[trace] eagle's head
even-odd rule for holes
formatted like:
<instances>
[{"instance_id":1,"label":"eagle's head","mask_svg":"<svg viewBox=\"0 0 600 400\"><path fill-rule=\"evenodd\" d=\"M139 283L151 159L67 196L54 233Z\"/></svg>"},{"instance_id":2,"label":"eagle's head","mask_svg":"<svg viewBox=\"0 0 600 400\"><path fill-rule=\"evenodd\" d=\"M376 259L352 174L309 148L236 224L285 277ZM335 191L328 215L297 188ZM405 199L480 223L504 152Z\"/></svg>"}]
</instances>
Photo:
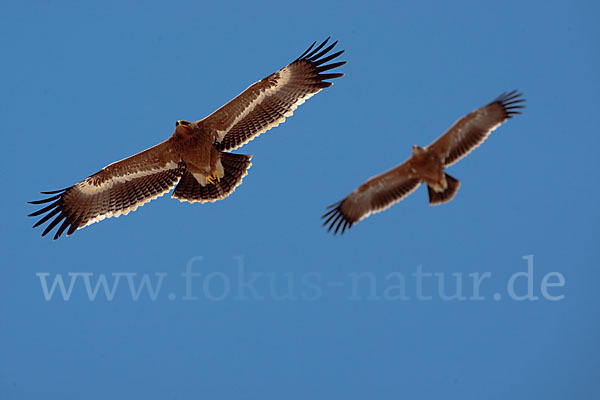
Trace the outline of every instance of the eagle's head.
<instances>
[{"instance_id":1,"label":"eagle's head","mask_svg":"<svg viewBox=\"0 0 600 400\"><path fill-rule=\"evenodd\" d=\"M412 150L413 155L418 155L423 154L426 150L422 147L417 145L413 145Z\"/></svg>"},{"instance_id":2,"label":"eagle's head","mask_svg":"<svg viewBox=\"0 0 600 400\"><path fill-rule=\"evenodd\" d=\"M177 120L176 123L175 131L175 135L182 138L187 137L194 134L193 133L193 126L191 122L183 120Z\"/></svg>"},{"instance_id":3,"label":"eagle's head","mask_svg":"<svg viewBox=\"0 0 600 400\"><path fill-rule=\"evenodd\" d=\"M180 126L187 126L191 124L189 121L182 120L178 120L177 122L176 120L176 128Z\"/></svg>"}]
</instances>

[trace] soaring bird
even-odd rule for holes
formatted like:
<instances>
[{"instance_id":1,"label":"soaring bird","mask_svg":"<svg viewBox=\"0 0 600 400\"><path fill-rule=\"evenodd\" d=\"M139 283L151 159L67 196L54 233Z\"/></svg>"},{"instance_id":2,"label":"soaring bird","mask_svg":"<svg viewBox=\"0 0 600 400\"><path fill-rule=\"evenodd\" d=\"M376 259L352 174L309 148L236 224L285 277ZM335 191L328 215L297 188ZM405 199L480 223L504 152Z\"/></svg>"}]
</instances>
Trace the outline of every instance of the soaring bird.
<instances>
[{"instance_id":1,"label":"soaring bird","mask_svg":"<svg viewBox=\"0 0 600 400\"><path fill-rule=\"evenodd\" d=\"M341 235L354 224L374 213L381 212L407 196L415 190L423 183L427 184L430 205L437 205L451 201L456 194L461 182L446 173L444 169L460 160L485 141L492 131L516 114L521 114L520 109L524 108L522 95L515 90L501 95L485 106L478 109L459 119L450 129L427 147L413 146L412 154L408 160L383 174L370 178L343 200L328 207L329 211L322 217L324 226L329 225L328 232L335 227L334 235L341 229Z\"/></svg>"},{"instance_id":2,"label":"soaring bird","mask_svg":"<svg viewBox=\"0 0 600 400\"><path fill-rule=\"evenodd\" d=\"M329 54L338 41L327 45L329 38L318 46L314 43L297 59L282 69L253 84L232 100L204 119L193 122L181 120L176 122L175 132L166 141L130 157L111 164L80 182L66 189L41 193L51 196L30 204L50 204L28 216L44 215L33 228L51 220L43 232L42 237L60 224L54 236L55 241L66 230L67 236L79 229L107 218L123 215L175 188L172 197L192 203L214 202L230 195L241 182L251 164L251 155L229 153L270 129L279 125L292 115L295 109L309 98L332 84L329 80L343 76L343 73L327 72L346 63L344 61L328 63L342 54L343 50Z\"/></svg>"}]
</instances>

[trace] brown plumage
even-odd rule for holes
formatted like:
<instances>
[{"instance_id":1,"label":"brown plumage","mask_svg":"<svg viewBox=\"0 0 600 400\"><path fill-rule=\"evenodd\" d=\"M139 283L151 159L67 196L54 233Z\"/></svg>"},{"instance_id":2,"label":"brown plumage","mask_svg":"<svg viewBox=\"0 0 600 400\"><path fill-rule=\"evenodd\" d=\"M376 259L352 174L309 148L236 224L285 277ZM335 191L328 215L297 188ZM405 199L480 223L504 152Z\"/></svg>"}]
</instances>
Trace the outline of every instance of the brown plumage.
<instances>
[{"instance_id":1,"label":"brown plumage","mask_svg":"<svg viewBox=\"0 0 600 400\"><path fill-rule=\"evenodd\" d=\"M430 204L436 205L451 201L456 194L460 185L459 181L445 173L444 169L464 157L483 142L491 132L508 119L520 113L519 109L524 108L522 95L516 91L504 93L487 105L472 112L460 119L445 133L427 147L413 146L412 156L400 165L382 174L369 179L343 200L329 207L329 211L322 217L324 226L329 225L329 232L335 227L334 234L341 230L342 234L354 224L372 214L385 210L411 193L422 183L427 184Z\"/></svg>"},{"instance_id":2,"label":"brown plumage","mask_svg":"<svg viewBox=\"0 0 600 400\"><path fill-rule=\"evenodd\" d=\"M341 77L343 73L324 73L346 63L344 62L327 63L342 54L344 50L329 54L338 41L326 46L329 38L315 48L316 41L303 54L290 64L249 87L239 95L209 116L196 122L177 121L175 131L171 137L164 142L133 156L109 165L81 182L68 188L51 192L41 192L51 197L29 203L34 204L52 203L28 216L44 215L33 228L51 220L43 232L42 237L59 224L54 239L58 238L66 230L68 236L78 229L107 218L123 215L175 188L172 196L182 201L193 202L213 202L229 196L241 182L251 164L250 160L252 156L226 153L241 146L267 130L282 123L306 100L323 89L332 85L328 80Z\"/></svg>"}]
</instances>

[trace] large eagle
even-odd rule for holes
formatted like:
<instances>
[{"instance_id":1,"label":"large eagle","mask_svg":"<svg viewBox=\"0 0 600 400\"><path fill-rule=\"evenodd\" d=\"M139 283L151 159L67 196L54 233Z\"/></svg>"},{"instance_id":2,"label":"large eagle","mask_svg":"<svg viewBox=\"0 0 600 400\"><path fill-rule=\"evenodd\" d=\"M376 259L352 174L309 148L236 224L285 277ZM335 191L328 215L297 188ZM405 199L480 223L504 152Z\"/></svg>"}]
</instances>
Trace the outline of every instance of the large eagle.
<instances>
[{"instance_id":1,"label":"large eagle","mask_svg":"<svg viewBox=\"0 0 600 400\"><path fill-rule=\"evenodd\" d=\"M342 62L328 63L345 51L339 51L329 54L338 41L327 45L329 38L318 46L314 43L297 59L282 69L253 84L232 100L204 119L193 122L180 120L176 122L175 132L166 141L133 156L111 164L80 182L66 189L41 193L51 197L29 203L34 204L52 203L28 216L44 215L33 228L51 220L43 232L42 237L60 224L54 236L55 241L66 230L67 236L79 229L107 218L123 215L175 188L172 197L192 203L214 202L230 195L241 182L251 164L251 156L229 153L266 131L284 122L286 118L291 116L296 108L321 90L332 85L328 80L341 77L342 73L327 72L346 63Z\"/></svg>"},{"instance_id":2,"label":"large eagle","mask_svg":"<svg viewBox=\"0 0 600 400\"><path fill-rule=\"evenodd\" d=\"M514 114L521 114L520 109L524 108L522 95L515 90L501 95L487 105L472 112L460 119L446 132L427 147L413 146L411 157L405 162L382 174L369 179L343 200L328 207L330 210L322 217L324 226L329 225L328 232L335 227L334 235L341 229L341 235L355 223L367 217L371 214L383 211L412 193L422 183L427 184L430 205L437 205L450 201L456 194L460 185L459 181L446 173L444 169L460 160L485 141L489 134L508 119L512 118Z\"/></svg>"}]
</instances>

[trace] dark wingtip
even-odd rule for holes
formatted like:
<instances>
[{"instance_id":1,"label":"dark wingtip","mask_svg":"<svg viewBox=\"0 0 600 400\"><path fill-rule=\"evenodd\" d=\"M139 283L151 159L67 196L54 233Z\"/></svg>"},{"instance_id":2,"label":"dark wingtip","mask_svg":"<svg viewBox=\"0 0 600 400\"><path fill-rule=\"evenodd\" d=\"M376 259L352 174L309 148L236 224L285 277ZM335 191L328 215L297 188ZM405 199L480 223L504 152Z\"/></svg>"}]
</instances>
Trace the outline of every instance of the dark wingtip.
<instances>
[{"instance_id":1,"label":"dark wingtip","mask_svg":"<svg viewBox=\"0 0 600 400\"><path fill-rule=\"evenodd\" d=\"M332 204L326 207L327 210L331 210L330 209L339 207L341 205L342 201L338 201L338 202ZM328 213L324 215L320 218L324 218Z\"/></svg>"},{"instance_id":2,"label":"dark wingtip","mask_svg":"<svg viewBox=\"0 0 600 400\"><path fill-rule=\"evenodd\" d=\"M31 228L36 228L45 223L50 221L41 234L42 237L46 236L52 229L62 222L62 223L55 234L53 239L56 241L69 226L77 228L77 224L72 215L65 211L63 200L64 193L70 188L60 189L60 190L41 192L43 194L52 196L41 200L29 201L28 204L37 205L50 203L35 211L27 215L29 217L43 216Z\"/></svg>"},{"instance_id":3,"label":"dark wingtip","mask_svg":"<svg viewBox=\"0 0 600 400\"><path fill-rule=\"evenodd\" d=\"M506 113L506 118L511 118L515 115L523 113L519 110L525 108L524 102L526 102L526 98L523 98L523 94L516 89L509 92L504 92L494 99L490 104L500 104L504 109Z\"/></svg>"},{"instance_id":4,"label":"dark wingtip","mask_svg":"<svg viewBox=\"0 0 600 400\"><path fill-rule=\"evenodd\" d=\"M331 35L318 45L314 47L317 42L313 42L309 48L298 57L296 61L298 60L305 59L315 61L319 58L326 54L334 48L339 42L337 40L330 44L325 48L324 48L327 44L331 38ZM343 53L346 50L340 50L336 56Z\"/></svg>"},{"instance_id":5,"label":"dark wingtip","mask_svg":"<svg viewBox=\"0 0 600 400\"><path fill-rule=\"evenodd\" d=\"M60 194L58 195L57 195L44 199L32 201L28 201L29 204L36 205L47 203L55 200L61 197L61 194Z\"/></svg>"},{"instance_id":6,"label":"dark wingtip","mask_svg":"<svg viewBox=\"0 0 600 400\"><path fill-rule=\"evenodd\" d=\"M324 47L330 39L330 37L329 37L326 39L309 53L309 54L306 55L305 58L310 58L312 57Z\"/></svg>"},{"instance_id":7,"label":"dark wingtip","mask_svg":"<svg viewBox=\"0 0 600 400\"><path fill-rule=\"evenodd\" d=\"M327 64L326 63L335 59L345 52L345 50L335 51L337 52L327 55L338 44L337 40L325 47L325 46L331 38L330 36L317 46L314 47L317 42L313 42L313 44L292 63L302 61L309 62L315 69L316 77L321 82L317 83L317 87L324 88L330 86L330 84L324 86L324 79L336 79L344 75L341 73L323 74L323 72L339 67L347 63L343 61Z\"/></svg>"},{"instance_id":8,"label":"dark wingtip","mask_svg":"<svg viewBox=\"0 0 600 400\"><path fill-rule=\"evenodd\" d=\"M69 189L70 188L65 188L61 189L52 191L47 191L39 192L42 194L46 195L53 194L62 193Z\"/></svg>"},{"instance_id":9,"label":"dark wingtip","mask_svg":"<svg viewBox=\"0 0 600 400\"><path fill-rule=\"evenodd\" d=\"M302 53L294 62L299 60L306 56L306 54L310 52L312 48L316 45L317 42L316 41L312 43L305 52Z\"/></svg>"},{"instance_id":10,"label":"dark wingtip","mask_svg":"<svg viewBox=\"0 0 600 400\"><path fill-rule=\"evenodd\" d=\"M338 78L344 76L344 74L342 73L330 73L326 74L320 74L319 77L324 80L329 79L333 79Z\"/></svg>"},{"instance_id":11,"label":"dark wingtip","mask_svg":"<svg viewBox=\"0 0 600 400\"><path fill-rule=\"evenodd\" d=\"M341 208L343 201L341 201L331 205L327 207L328 211L320 218L325 220L321 226L328 227L327 231L330 232L334 229L333 234L337 235L338 231L342 235L348 230L352 227L353 223L342 213Z\"/></svg>"},{"instance_id":12,"label":"dark wingtip","mask_svg":"<svg viewBox=\"0 0 600 400\"><path fill-rule=\"evenodd\" d=\"M503 105L509 105L513 104L522 103L527 100L523 97L523 93L515 89L509 92L504 92L494 99L491 103L499 103Z\"/></svg>"}]
</instances>

